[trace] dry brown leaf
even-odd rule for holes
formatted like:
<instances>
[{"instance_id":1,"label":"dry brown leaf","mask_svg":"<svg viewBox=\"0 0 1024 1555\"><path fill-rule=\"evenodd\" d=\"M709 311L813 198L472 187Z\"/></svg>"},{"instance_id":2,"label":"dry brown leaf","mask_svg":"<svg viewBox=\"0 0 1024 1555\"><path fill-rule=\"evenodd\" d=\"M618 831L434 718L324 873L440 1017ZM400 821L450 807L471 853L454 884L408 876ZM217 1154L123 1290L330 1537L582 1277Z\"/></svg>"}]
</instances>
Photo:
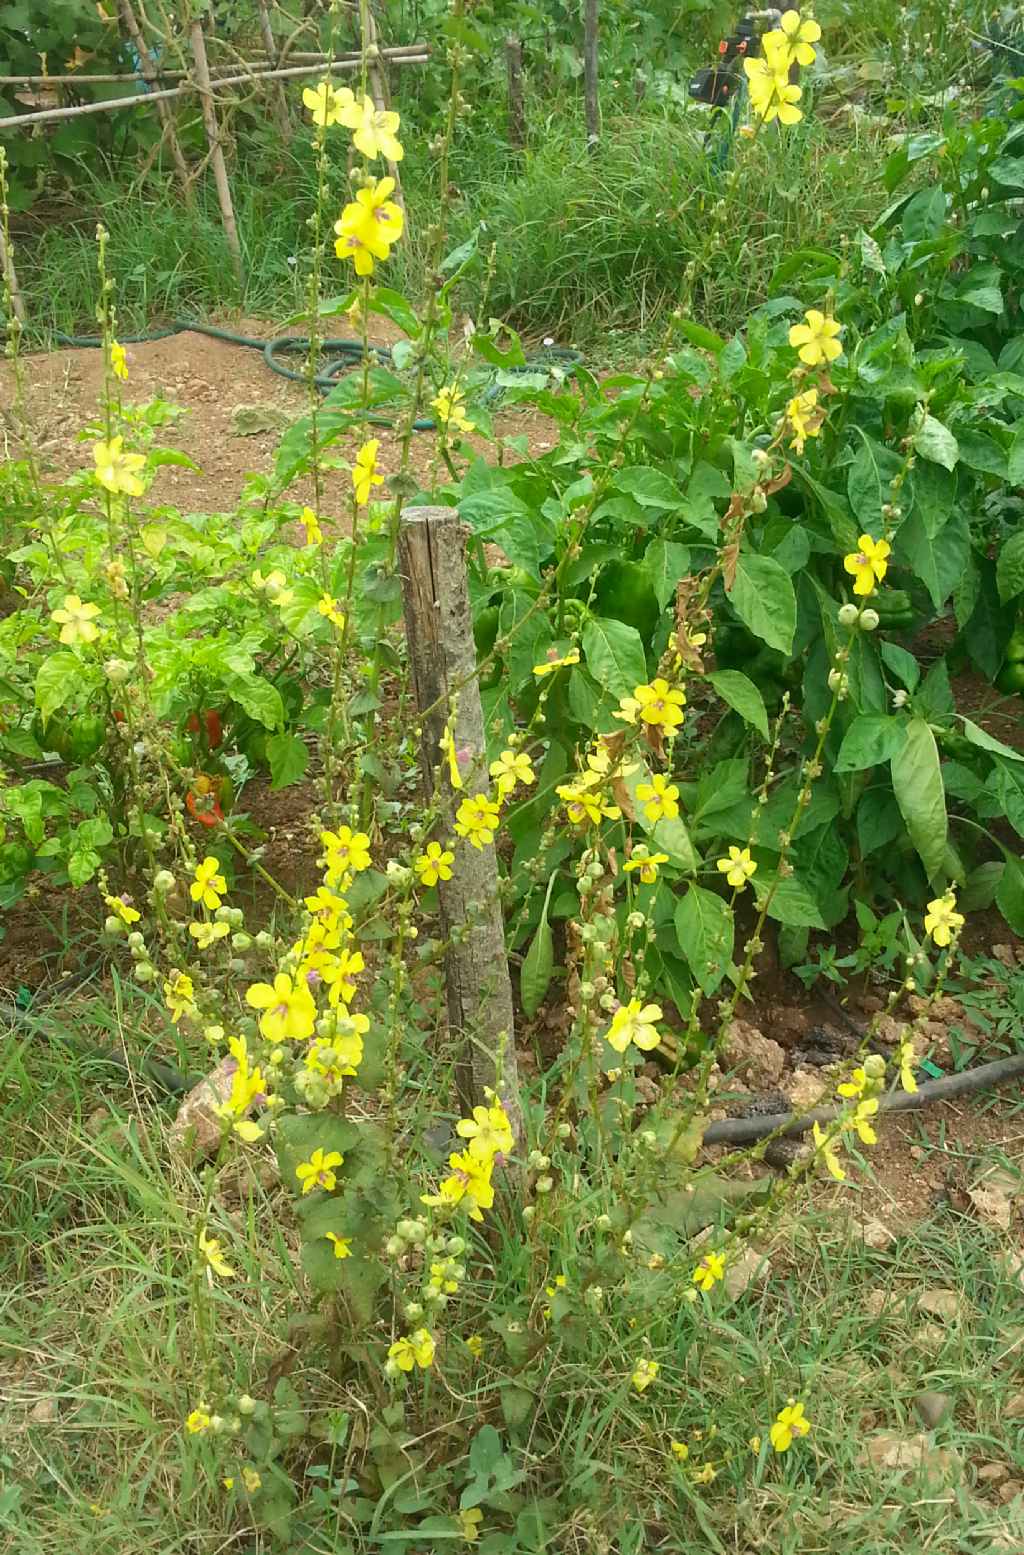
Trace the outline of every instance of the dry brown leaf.
<instances>
[{"instance_id":1,"label":"dry brown leaf","mask_svg":"<svg viewBox=\"0 0 1024 1555\"><path fill-rule=\"evenodd\" d=\"M1008 1283L1016 1285L1020 1289L1024 1290L1024 1253L1015 1249L1008 1249L998 1254L993 1260L1003 1279Z\"/></svg>"},{"instance_id":2,"label":"dry brown leaf","mask_svg":"<svg viewBox=\"0 0 1024 1555\"><path fill-rule=\"evenodd\" d=\"M1011 1395L1004 1406L1003 1411L1003 1416L1008 1419L1015 1419L1024 1418L1024 1390Z\"/></svg>"},{"instance_id":3,"label":"dry brown leaf","mask_svg":"<svg viewBox=\"0 0 1024 1555\"><path fill-rule=\"evenodd\" d=\"M723 1282L727 1295L734 1300L744 1293L753 1282L764 1284L771 1274L771 1266L766 1254L748 1245L734 1258L727 1259Z\"/></svg>"},{"instance_id":4,"label":"dry brown leaf","mask_svg":"<svg viewBox=\"0 0 1024 1555\"><path fill-rule=\"evenodd\" d=\"M968 1196L978 1215L985 1223L1004 1231L1009 1231L1011 1218L1011 1200L996 1187L980 1186L968 1191Z\"/></svg>"},{"instance_id":5,"label":"dry brown leaf","mask_svg":"<svg viewBox=\"0 0 1024 1555\"><path fill-rule=\"evenodd\" d=\"M922 1433L904 1438L894 1434L883 1434L868 1440L866 1444L867 1458L876 1469L900 1472L914 1471L933 1477L951 1477L960 1468L959 1456L951 1450L934 1448L928 1435Z\"/></svg>"},{"instance_id":6,"label":"dry brown leaf","mask_svg":"<svg viewBox=\"0 0 1024 1555\"><path fill-rule=\"evenodd\" d=\"M865 1245L874 1250L883 1250L890 1246L896 1239L895 1235L887 1225L876 1217L871 1217L861 1225L861 1236Z\"/></svg>"}]
</instances>

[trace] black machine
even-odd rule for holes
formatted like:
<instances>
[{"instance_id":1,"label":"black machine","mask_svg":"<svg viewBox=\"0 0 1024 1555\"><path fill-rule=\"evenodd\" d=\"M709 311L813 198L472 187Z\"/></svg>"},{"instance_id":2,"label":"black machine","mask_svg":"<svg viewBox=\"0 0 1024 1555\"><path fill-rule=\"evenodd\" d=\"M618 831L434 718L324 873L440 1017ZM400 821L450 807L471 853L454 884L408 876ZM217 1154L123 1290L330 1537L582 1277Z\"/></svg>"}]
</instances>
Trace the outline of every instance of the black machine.
<instances>
[{"instance_id":1,"label":"black machine","mask_svg":"<svg viewBox=\"0 0 1024 1555\"><path fill-rule=\"evenodd\" d=\"M689 82L689 95L696 100L717 108L731 108L739 96L744 82L743 59L758 55L762 33L778 25L781 12L775 9L744 14L737 24L735 32L721 41L718 47L719 59L714 66L698 70Z\"/></svg>"}]
</instances>

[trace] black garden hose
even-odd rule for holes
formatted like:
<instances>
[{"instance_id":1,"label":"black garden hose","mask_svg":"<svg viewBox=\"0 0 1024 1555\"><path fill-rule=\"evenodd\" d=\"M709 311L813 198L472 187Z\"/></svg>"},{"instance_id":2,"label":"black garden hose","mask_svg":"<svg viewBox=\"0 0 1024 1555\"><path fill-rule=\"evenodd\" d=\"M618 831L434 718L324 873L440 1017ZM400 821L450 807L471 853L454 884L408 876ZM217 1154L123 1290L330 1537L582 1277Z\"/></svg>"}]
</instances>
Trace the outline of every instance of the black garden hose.
<instances>
[{"instance_id":1,"label":"black garden hose","mask_svg":"<svg viewBox=\"0 0 1024 1555\"><path fill-rule=\"evenodd\" d=\"M1024 1076L1024 1054L976 1066L960 1073L920 1084L916 1092L891 1091L879 1097L878 1113L919 1110L934 1104L1004 1084L1013 1079ZM703 1144L741 1144L757 1140L771 1134L786 1136L798 1135L810 1131L815 1123L824 1125L835 1120L845 1109L835 1105L804 1113L787 1113L712 1121L703 1134Z\"/></svg>"}]
</instances>

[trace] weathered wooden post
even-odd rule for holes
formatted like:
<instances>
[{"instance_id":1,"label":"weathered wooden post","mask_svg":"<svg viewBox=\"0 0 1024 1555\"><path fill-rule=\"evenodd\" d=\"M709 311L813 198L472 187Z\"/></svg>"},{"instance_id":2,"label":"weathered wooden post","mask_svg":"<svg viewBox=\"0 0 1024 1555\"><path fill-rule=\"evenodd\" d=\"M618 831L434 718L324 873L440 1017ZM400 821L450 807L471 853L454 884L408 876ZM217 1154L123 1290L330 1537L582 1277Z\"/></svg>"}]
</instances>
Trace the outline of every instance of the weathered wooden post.
<instances>
[{"instance_id":1,"label":"weathered wooden post","mask_svg":"<svg viewBox=\"0 0 1024 1555\"><path fill-rule=\"evenodd\" d=\"M522 70L522 45L519 39L513 36L508 36L505 43L508 89L508 136L510 144L519 151L525 148L527 135Z\"/></svg>"},{"instance_id":2,"label":"weathered wooden post","mask_svg":"<svg viewBox=\"0 0 1024 1555\"><path fill-rule=\"evenodd\" d=\"M155 87L159 80L158 68L137 20L130 0L117 0L122 25L136 53L143 78L150 87ZM194 200L188 165L176 132L173 113L165 100L159 99L156 103L164 138L168 144L183 191L190 204Z\"/></svg>"},{"instance_id":3,"label":"weathered wooden post","mask_svg":"<svg viewBox=\"0 0 1024 1555\"><path fill-rule=\"evenodd\" d=\"M588 150L596 153L600 137L600 113L598 83L599 0L585 0L584 23L584 94Z\"/></svg>"},{"instance_id":4,"label":"weathered wooden post","mask_svg":"<svg viewBox=\"0 0 1024 1555\"><path fill-rule=\"evenodd\" d=\"M191 22L190 39L195 66L195 83L200 97L205 128L225 234L237 280L241 286L243 279L242 257L226 164L220 137L202 23L198 19Z\"/></svg>"},{"instance_id":5,"label":"weathered wooden post","mask_svg":"<svg viewBox=\"0 0 1024 1555\"><path fill-rule=\"evenodd\" d=\"M257 0L258 19L262 41L267 53L269 63L272 69L281 63L272 28L267 0ZM270 88L275 104L275 115L277 120L279 133L284 144L288 144L291 137L291 124L286 93L282 84L278 82Z\"/></svg>"},{"instance_id":6,"label":"weathered wooden post","mask_svg":"<svg viewBox=\"0 0 1024 1555\"><path fill-rule=\"evenodd\" d=\"M485 1102L484 1087L494 1087L501 1097L517 1138L522 1139L522 1115L514 1041L514 1016L494 846L478 849L454 833L454 815L462 799L488 790L485 732L478 683L465 560L466 532L455 508L409 507L401 515L398 550L411 675L421 726L422 763L427 794L440 800L439 840L454 851L453 880L438 885L442 928L447 945L445 966L450 1034L457 1044L456 1079L461 1104L465 1110ZM460 791L451 786L439 744L449 721L465 785Z\"/></svg>"}]
</instances>

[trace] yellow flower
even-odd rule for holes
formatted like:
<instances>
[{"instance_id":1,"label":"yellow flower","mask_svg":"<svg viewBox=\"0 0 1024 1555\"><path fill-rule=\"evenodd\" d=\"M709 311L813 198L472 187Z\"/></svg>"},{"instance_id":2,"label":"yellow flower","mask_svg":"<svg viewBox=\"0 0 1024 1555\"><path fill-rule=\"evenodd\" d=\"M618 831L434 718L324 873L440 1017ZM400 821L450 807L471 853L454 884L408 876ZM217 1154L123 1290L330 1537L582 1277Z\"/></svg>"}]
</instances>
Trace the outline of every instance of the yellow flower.
<instances>
[{"instance_id":1,"label":"yellow flower","mask_svg":"<svg viewBox=\"0 0 1024 1555\"><path fill-rule=\"evenodd\" d=\"M779 69L776 55L767 58L743 59L744 69L748 79L748 88L752 110L757 117L768 123L777 118L782 125L798 123L804 115L796 105L801 100L802 90L798 85L789 82L786 68Z\"/></svg>"},{"instance_id":2,"label":"yellow flower","mask_svg":"<svg viewBox=\"0 0 1024 1555\"><path fill-rule=\"evenodd\" d=\"M235 1270L226 1262L221 1251L221 1245L218 1239L207 1237L205 1230L200 1230L198 1238L198 1245L208 1264L215 1274L227 1278L234 1276Z\"/></svg>"},{"instance_id":3,"label":"yellow flower","mask_svg":"<svg viewBox=\"0 0 1024 1555\"><path fill-rule=\"evenodd\" d=\"M621 1005L615 1012L605 1038L611 1047L623 1054L631 1041L640 1049L648 1051L657 1047L660 1037L653 1022L663 1019L663 1012L660 1006L653 1004L642 1006L640 999L634 998L626 1005Z\"/></svg>"},{"instance_id":4,"label":"yellow flower","mask_svg":"<svg viewBox=\"0 0 1024 1555\"><path fill-rule=\"evenodd\" d=\"M98 441L93 447L96 480L104 489L114 494L141 496L146 486L137 473L146 463L144 456L123 452L123 437L119 435L107 441Z\"/></svg>"},{"instance_id":5,"label":"yellow flower","mask_svg":"<svg viewBox=\"0 0 1024 1555\"><path fill-rule=\"evenodd\" d=\"M884 539L876 542L867 534L862 534L858 539L859 551L844 556L844 567L847 573L854 576L853 593L866 598L872 594L877 583L881 583L888 569L888 559L892 549Z\"/></svg>"},{"instance_id":6,"label":"yellow flower","mask_svg":"<svg viewBox=\"0 0 1024 1555\"><path fill-rule=\"evenodd\" d=\"M458 807L454 828L457 834L469 841L477 851L492 843L499 824L499 806L483 794L465 798Z\"/></svg>"},{"instance_id":7,"label":"yellow flower","mask_svg":"<svg viewBox=\"0 0 1024 1555\"><path fill-rule=\"evenodd\" d=\"M186 1428L191 1434L200 1434L209 1429L212 1418L205 1403L201 1402L187 1417L185 1422Z\"/></svg>"},{"instance_id":8,"label":"yellow flower","mask_svg":"<svg viewBox=\"0 0 1024 1555\"><path fill-rule=\"evenodd\" d=\"M796 324L790 328L788 337L790 346L799 348L798 353L801 361L812 367L830 363L841 355L842 347L838 337L842 328L833 318L825 316L820 310L812 309L805 312L805 322Z\"/></svg>"},{"instance_id":9,"label":"yellow flower","mask_svg":"<svg viewBox=\"0 0 1024 1555\"><path fill-rule=\"evenodd\" d=\"M803 1403L790 1400L787 1406L778 1415L769 1432L772 1447L779 1453L785 1452L791 1445L795 1437L805 1437L811 1428L810 1422L805 1418Z\"/></svg>"},{"instance_id":10,"label":"yellow flower","mask_svg":"<svg viewBox=\"0 0 1024 1555\"><path fill-rule=\"evenodd\" d=\"M243 1467L242 1474L244 1484L247 1492L253 1493L261 1487L262 1481L260 1474L253 1468L247 1465Z\"/></svg>"},{"instance_id":11,"label":"yellow flower","mask_svg":"<svg viewBox=\"0 0 1024 1555\"><path fill-rule=\"evenodd\" d=\"M215 1109L218 1116L232 1121L233 1130L246 1142L251 1142L261 1136L262 1130L254 1122L244 1120L244 1115L257 1098L265 1098L268 1091L267 1083L260 1068L251 1069L245 1036L229 1037L229 1050L235 1062L230 1095L225 1103Z\"/></svg>"},{"instance_id":12,"label":"yellow flower","mask_svg":"<svg viewBox=\"0 0 1024 1555\"><path fill-rule=\"evenodd\" d=\"M296 1167L295 1175L302 1184L302 1196L320 1187L329 1193L335 1189L337 1180L334 1168L343 1165L344 1157L339 1151L324 1152L323 1148L317 1148L312 1153L308 1162L302 1162Z\"/></svg>"},{"instance_id":13,"label":"yellow flower","mask_svg":"<svg viewBox=\"0 0 1024 1555\"><path fill-rule=\"evenodd\" d=\"M172 1020L175 1024L184 1016L190 1016L195 1013L194 1000L194 986L190 977L181 971L174 971L170 980L164 981L163 988L165 1002L171 1014Z\"/></svg>"},{"instance_id":14,"label":"yellow flower","mask_svg":"<svg viewBox=\"0 0 1024 1555\"><path fill-rule=\"evenodd\" d=\"M216 858L208 855L195 867L194 879L189 888L191 899L212 911L221 906L222 897L220 893L225 893L227 888L225 879L219 872L221 866Z\"/></svg>"},{"instance_id":15,"label":"yellow flower","mask_svg":"<svg viewBox=\"0 0 1024 1555\"><path fill-rule=\"evenodd\" d=\"M114 339L110 344L110 367L113 374L121 381L127 381L128 375L125 348Z\"/></svg>"},{"instance_id":16,"label":"yellow flower","mask_svg":"<svg viewBox=\"0 0 1024 1555\"><path fill-rule=\"evenodd\" d=\"M660 774L654 774L650 783L642 783L637 786L636 793L639 800L644 803L644 812L648 821L653 823L663 819L673 819L679 815L678 797L680 792L677 786L669 784L666 778Z\"/></svg>"},{"instance_id":17,"label":"yellow flower","mask_svg":"<svg viewBox=\"0 0 1024 1555\"><path fill-rule=\"evenodd\" d=\"M725 1266L725 1255L714 1252L708 1252L702 1259L694 1271L691 1279L703 1292L709 1292L715 1284L723 1279Z\"/></svg>"},{"instance_id":18,"label":"yellow flower","mask_svg":"<svg viewBox=\"0 0 1024 1555\"><path fill-rule=\"evenodd\" d=\"M595 791L594 784L598 779L596 775L584 775L573 784L559 785L556 789L556 794L565 804L568 818L574 825L598 824L602 817L617 820L621 815L620 809L606 800L603 795Z\"/></svg>"},{"instance_id":19,"label":"yellow flower","mask_svg":"<svg viewBox=\"0 0 1024 1555\"><path fill-rule=\"evenodd\" d=\"M869 1120L878 1112L879 1104L877 1098L868 1098L859 1103L853 1117L853 1125L862 1143L869 1145L877 1144L877 1135Z\"/></svg>"},{"instance_id":20,"label":"yellow flower","mask_svg":"<svg viewBox=\"0 0 1024 1555\"><path fill-rule=\"evenodd\" d=\"M465 1510L460 1510L457 1514L463 1539L467 1542L475 1542L479 1537L481 1523L483 1519L483 1511L478 1507Z\"/></svg>"},{"instance_id":21,"label":"yellow flower","mask_svg":"<svg viewBox=\"0 0 1024 1555\"><path fill-rule=\"evenodd\" d=\"M366 504L370 499L372 488L383 484L385 478L377 472L376 459L380 444L378 439L371 439L359 449L352 470L352 477L356 502L360 505Z\"/></svg>"},{"instance_id":22,"label":"yellow flower","mask_svg":"<svg viewBox=\"0 0 1024 1555\"><path fill-rule=\"evenodd\" d=\"M802 455L807 438L818 437L824 416L823 410L818 404L818 392L816 388L811 388L789 400L786 407L785 418L792 433L791 445L798 455Z\"/></svg>"},{"instance_id":23,"label":"yellow flower","mask_svg":"<svg viewBox=\"0 0 1024 1555\"><path fill-rule=\"evenodd\" d=\"M294 980L286 973L281 972L275 975L273 985L258 983L249 987L246 993L246 1001L250 1007L264 1011L259 1022L259 1029L268 1041L275 1043L288 1039L304 1041L313 1035L316 1017L316 1007L305 977Z\"/></svg>"},{"instance_id":24,"label":"yellow flower","mask_svg":"<svg viewBox=\"0 0 1024 1555\"><path fill-rule=\"evenodd\" d=\"M533 666L533 674L540 677L553 673L562 668L580 663L580 651L574 647L564 656L549 659L540 664Z\"/></svg>"},{"instance_id":25,"label":"yellow flower","mask_svg":"<svg viewBox=\"0 0 1024 1555\"><path fill-rule=\"evenodd\" d=\"M404 156L403 147L396 137L400 124L400 117L397 113L377 109L369 96L363 96L361 103L357 100L341 122L354 131L353 142L357 150L369 160L380 156L392 162L399 162Z\"/></svg>"},{"instance_id":26,"label":"yellow flower","mask_svg":"<svg viewBox=\"0 0 1024 1555\"><path fill-rule=\"evenodd\" d=\"M363 1058L363 1046L362 1037L369 1028L369 1020L364 1015L354 1015L339 1020L338 1029L329 1042L313 1043L304 1059L304 1067L311 1072L321 1075L335 1091L340 1089L345 1078L356 1075Z\"/></svg>"},{"instance_id":27,"label":"yellow flower","mask_svg":"<svg viewBox=\"0 0 1024 1555\"><path fill-rule=\"evenodd\" d=\"M670 1450L674 1458L681 1463L686 1462L689 1456L689 1446L684 1442L676 1440L670 1440Z\"/></svg>"},{"instance_id":28,"label":"yellow flower","mask_svg":"<svg viewBox=\"0 0 1024 1555\"><path fill-rule=\"evenodd\" d=\"M304 898L304 904L316 921L314 926L318 936L339 926L350 927L352 921L347 912L346 902L343 897L323 886L319 886L315 895ZM306 939L308 947L313 948L312 935Z\"/></svg>"},{"instance_id":29,"label":"yellow flower","mask_svg":"<svg viewBox=\"0 0 1024 1555\"><path fill-rule=\"evenodd\" d=\"M351 1238L337 1236L332 1231L325 1234L326 1238L333 1246L334 1255L335 1259L341 1260L351 1256Z\"/></svg>"},{"instance_id":30,"label":"yellow flower","mask_svg":"<svg viewBox=\"0 0 1024 1555\"><path fill-rule=\"evenodd\" d=\"M820 1155L832 1177L837 1181L845 1181L845 1174L835 1150L835 1144L820 1127L818 1123L814 1121L813 1128L813 1136L816 1152Z\"/></svg>"},{"instance_id":31,"label":"yellow flower","mask_svg":"<svg viewBox=\"0 0 1024 1555\"><path fill-rule=\"evenodd\" d=\"M816 52L812 45L822 37L820 25L811 18L802 19L798 11L790 9L783 13L779 23L779 30L766 34L762 41L766 53L772 52L778 58L786 57L787 64L795 63L807 67L815 62ZM772 40L780 39L778 45Z\"/></svg>"},{"instance_id":32,"label":"yellow flower","mask_svg":"<svg viewBox=\"0 0 1024 1555\"><path fill-rule=\"evenodd\" d=\"M441 427L449 433L453 427L460 433L468 433L475 430L475 424L466 418L464 411L465 394L457 385L450 385L442 388L431 403Z\"/></svg>"},{"instance_id":33,"label":"yellow flower","mask_svg":"<svg viewBox=\"0 0 1024 1555\"><path fill-rule=\"evenodd\" d=\"M625 696L620 698L619 704L612 716L631 725L635 725L640 712L640 704L634 696Z\"/></svg>"},{"instance_id":34,"label":"yellow flower","mask_svg":"<svg viewBox=\"0 0 1024 1555\"><path fill-rule=\"evenodd\" d=\"M481 1335L471 1335L465 1341L466 1348L475 1359L479 1360L483 1354L484 1348L484 1341Z\"/></svg>"},{"instance_id":35,"label":"yellow flower","mask_svg":"<svg viewBox=\"0 0 1024 1555\"><path fill-rule=\"evenodd\" d=\"M201 922L189 924L189 933L196 941L197 947L200 951L207 949L217 941L227 936L230 932L229 924L219 922Z\"/></svg>"},{"instance_id":36,"label":"yellow flower","mask_svg":"<svg viewBox=\"0 0 1024 1555\"><path fill-rule=\"evenodd\" d=\"M662 853L649 854L643 846L635 848L631 857L623 866L625 874L638 870L641 882L645 884L652 884L658 879L658 867L669 860L669 855Z\"/></svg>"},{"instance_id":37,"label":"yellow flower","mask_svg":"<svg viewBox=\"0 0 1024 1555\"><path fill-rule=\"evenodd\" d=\"M901 1040L894 1056L900 1072L900 1082L903 1090L909 1094L916 1094L918 1087L913 1068L915 1057L912 1042L904 1036Z\"/></svg>"},{"instance_id":38,"label":"yellow flower","mask_svg":"<svg viewBox=\"0 0 1024 1555\"><path fill-rule=\"evenodd\" d=\"M445 849L435 841L428 844L425 852L414 859L414 866L421 884L426 887L433 887L440 881L452 880L451 866L454 861L454 853Z\"/></svg>"},{"instance_id":39,"label":"yellow flower","mask_svg":"<svg viewBox=\"0 0 1024 1555\"><path fill-rule=\"evenodd\" d=\"M762 1442L760 1435L753 1435L748 1442L748 1446L752 1452L756 1454L760 1453Z\"/></svg>"},{"instance_id":40,"label":"yellow flower","mask_svg":"<svg viewBox=\"0 0 1024 1555\"><path fill-rule=\"evenodd\" d=\"M463 1118L457 1123L456 1132L459 1137L470 1141L469 1154L476 1158L493 1162L496 1155L509 1155L515 1146L511 1124L500 1101L492 1099L489 1106L474 1106L471 1118Z\"/></svg>"},{"instance_id":41,"label":"yellow flower","mask_svg":"<svg viewBox=\"0 0 1024 1555\"><path fill-rule=\"evenodd\" d=\"M450 719L444 727L439 742L439 748L442 755L447 761L449 781L453 789L459 790L464 787Z\"/></svg>"},{"instance_id":42,"label":"yellow flower","mask_svg":"<svg viewBox=\"0 0 1024 1555\"><path fill-rule=\"evenodd\" d=\"M741 849L732 844L728 850L728 856L720 858L717 862L717 869L726 875L727 882L735 889L740 890L744 889L748 881L756 872L757 864L751 857L749 848Z\"/></svg>"},{"instance_id":43,"label":"yellow flower","mask_svg":"<svg viewBox=\"0 0 1024 1555\"><path fill-rule=\"evenodd\" d=\"M389 258L391 245L401 237L404 221L402 209L389 198L395 187L394 178L384 178L371 183L357 191L354 201L346 205L334 228L336 234L335 251L338 258L352 258L357 275L366 276L374 273L374 260L385 261Z\"/></svg>"},{"instance_id":44,"label":"yellow flower","mask_svg":"<svg viewBox=\"0 0 1024 1555\"><path fill-rule=\"evenodd\" d=\"M319 613L328 620L340 630L344 629L345 617L339 608L338 601L328 593L324 593L318 602L317 608Z\"/></svg>"},{"instance_id":45,"label":"yellow flower","mask_svg":"<svg viewBox=\"0 0 1024 1555\"><path fill-rule=\"evenodd\" d=\"M312 509L306 506L300 515L300 519L306 530L306 546L320 545L324 539L317 515Z\"/></svg>"},{"instance_id":46,"label":"yellow flower","mask_svg":"<svg viewBox=\"0 0 1024 1555\"><path fill-rule=\"evenodd\" d=\"M327 831L321 833L320 840L326 851L327 873L327 885L336 885L350 873L358 873L370 867L369 838L367 834L352 831L348 826L343 826L335 833Z\"/></svg>"},{"instance_id":47,"label":"yellow flower","mask_svg":"<svg viewBox=\"0 0 1024 1555\"><path fill-rule=\"evenodd\" d=\"M529 755L525 752L505 748L497 760L490 764L489 773L496 781L496 787L499 794L510 794L519 783L528 784L535 782L535 775Z\"/></svg>"},{"instance_id":48,"label":"yellow flower","mask_svg":"<svg viewBox=\"0 0 1024 1555\"><path fill-rule=\"evenodd\" d=\"M352 114L355 100L352 91L347 88L336 89L329 79L325 79L315 88L304 88L302 95L302 101L306 108L310 110L314 124L322 128L331 127L339 123L347 123L347 116Z\"/></svg>"},{"instance_id":49,"label":"yellow flower","mask_svg":"<svg viewBox=\"0 0 1024 1555\"><path fill-rule=\"evenodd\" d=\"M671 688L664 679L659 678L649 684L637 685L634 689L634 698L638 705L638 716L645 723L666 728L673 731L680 726L683 720L682 707L687 699L681 689Z\"/></svg>"},{"instance_id":50,"label":"yellow flower","mask_svg":"<svg viewBox=\"0 0 1024 1555\"><path fill-rule=\"evenodd\" d=\"M259 591L267 591L271 598L276 597L288 582L285 573L279 569L274 569L264 577L260 569L256 569L252 573L249 580L253 588Z\"/></svg>"},{"instance_id":51,"label":"yellow flower","mask_svg":"<svg viewBox=\"0 0 1024 1555\"><path fill-rule=\"evenodd\" d=\"M868 1086L868 1077L865 1070L861 1067L856 1067L852 1072L850 1080L837 1085L837 1093L843 1097L852 1098L863 1096Z\"/></svg>"},{"instance_id":52,"label":"yellow flower","mask_svg":"<svg viewBox=\"0 0 1024 1555\"><path fill-rule=\"evenodd\" d=\"M51 614L51 619L61 627L59 639L62 644L73 645L78 642L87 643L93 641L100 635L99 628L95 625L94 618L100 614L100 608L92 603L84 603L77 594L69 594L64 597L63 607L54 610Z\"/></svg>"},{"instance_id":53,"label":"yellow flower","mask_svg":"<svg viewBox=\"0 0 1024 1555\"><path fill-rule=\"evenodd\" d=\"M494 1189L492 1184L493 1158L489 1160L475 1157L467 1151L463 1154L453 1153L448 1157L452 1175L442 1180L436 1195L421 1195L421 1202L429 1207L442 1208L455 1208L466 1197L470 1202L470 1218L478 1223L483 1220L482 1210L491 1208L494 1200Z\"/></svg>"},{"instance_id":54,"label":"yellow flower","mask_svg":"<svg viewBox=\"0 0 1024 1555\"><path fill-rule=\"evenodd\" d=\"M129 926L133 923L140 921L142 915L123 898L104 894L104 901L110 913L118 917L123 924Z\"/></svg>"},{"instance_id":55,"label":"yellow flower","mask_svg":"<svg viewBox=\"0 0 1024 1555\"><path fill-rule=\"evenodd\" d=\"M631 1381L637 1392L642 1393L655 1381L660 1369L659 1363L643 1356L636 1362Z\"/></svg>"},{"instance_id":56,"label":"yellow flower","mask_svg":"<svg viewBox=\"0 0 1024 1555\"><path fill-rule=\"evenodd\" d=\"M956 911L956 898L953 890L949 889L940 897L929 902L924 922L925 931L938 947L947 947L965 923L965 916Z\"/></svg>"},{"instance_id":57,"label":"yellow flower","mask_svg":"<svg viewBox=\"0 0 1024 1555\"><path fill-rule=\"evenodd\" d=\"M692 1474L694 1484L707 1484L712 1482L717 1476L717 1472L714 1467L710 1462L705 1462L700 1469L695 1469Z\"/></svg>"}]
</instances>

